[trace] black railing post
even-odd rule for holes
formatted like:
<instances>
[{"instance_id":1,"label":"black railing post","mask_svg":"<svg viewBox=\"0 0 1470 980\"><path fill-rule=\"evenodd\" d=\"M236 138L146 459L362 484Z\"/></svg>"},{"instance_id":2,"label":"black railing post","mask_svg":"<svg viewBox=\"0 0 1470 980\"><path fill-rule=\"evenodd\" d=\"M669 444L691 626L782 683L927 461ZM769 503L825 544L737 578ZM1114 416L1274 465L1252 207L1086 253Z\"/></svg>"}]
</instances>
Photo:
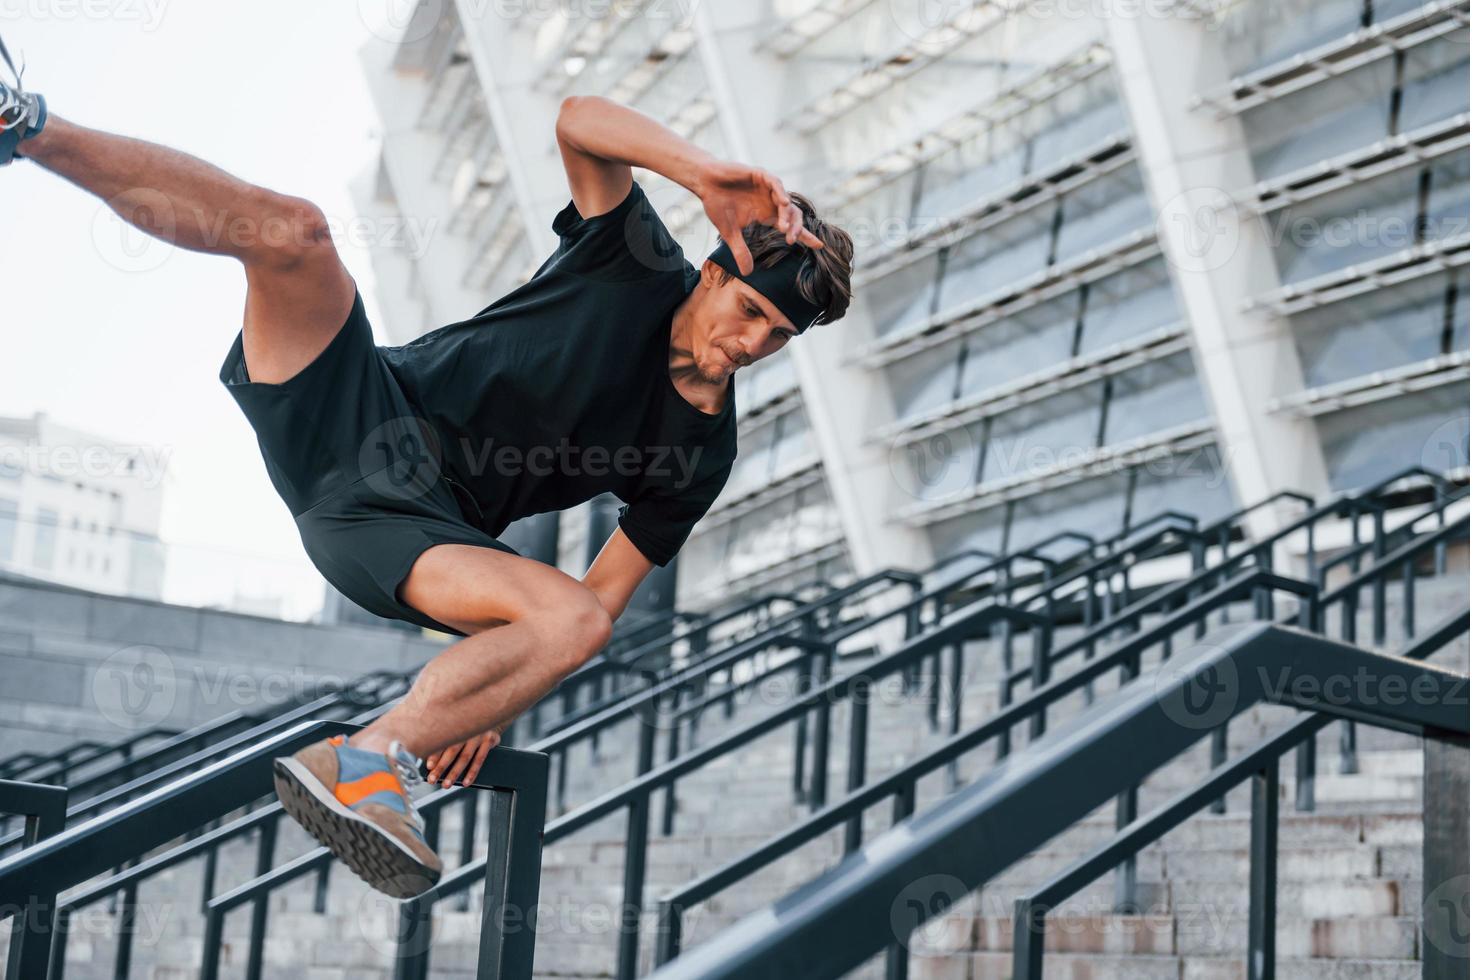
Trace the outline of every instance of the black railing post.
<instances>
[{"instance_id":1,"label":"black railing post","mask_svg":"<svg viewBox=\"0 0 1470 980\"><path fill-rule=\"evenodd\" d=\"M547 756L526 751L518 785L492 789L487 811L488 837L485 865L485 897L479 944L479 965L475 980L515 980L531 976L537 949L537 903L541 890L541 836L547 820Z\"/></svg>"},{"instance_id":2,"label":"black railing post","mask_svg":"<svg viewBox=\"0 0 1470 980\"><path fill-rule=\"evenodd\" d=\"M810 808L814 812L825 806L830 765L831 701L824 696L819 698L813 713L812 758L809 797ZM831 678L833 650L830 645L819 652L816 662L818 669L813 683L819 688L826 684Z\"/></svg>"},{"instance_id":3,"label":"black railing post","mask_svg":"<svg viewBox=\"0 0 1470 980\"><path fill-rule=\"evenodd\" d=\"M648 840L650 794L646 790L634 796L628 804L625 843L622 906L616 919L620 925L618 945L618 963L616 975L620 980L633 980L637 973L639 929L643 900ZM641 776L653 768L655 745L657 710L656 700L650 699L639 705L636 715L641 726L638 741L637 773Z\"/></svg>"},{"instance_id":4,"label":"black railing post","mask_svg":"<svg viewBox=\"0 0 1470 980\"><path fill-rule=\"evenodd\" d=\"M13 915L11 936L7 958L7 977L25 978L46 976L52 944L64 950L67 920L63 917L58 921L56 891L47 889L40 893L24 896L27 906ZM0 780L0 812L25 815L22 846L29 847L65 829L68 787L17 781Z\"/></svg>"},{"instance_id":5,"label":"black railing post","mask_svg":"<svg viewBox=\"0 0 1470 980\"><path fill-rule=\"evenodd\" d=\"M865 676L860 676L855 679L849 699L851 715L849 734L847 788L850 793L865 785L866 769L866 751L870 701L871 681ZM861 846L864 814L860 811L848 820L846 827L844 853L851 853Z\"/></svg>"},{"instance_id":6,"label":"black railing post","mask_svg":"<svg viewBox=\"0 0 1470 980\"><path fill-rule=\"evenodd\" d=\"M269 894L263 894L252 903L249 952L246 973L247 980L260 980L263 961L265 934L269 905ZM277 816L266 820L260 825L256 860L255 877L260 877L268 873L273 865L280 811Z\"/></svg>"},{"instance_id":7,"label":"black railing post","mask_svg":"<svg viewBox=\"0 0 1470 980\"><path fill-rule=\"evenodd\" d=\"M948 683L946 692L948 721L947 722L948 734L952 736L958 734L962 721L962 709L963 701L962 692L964 681L964 640L962 637L951 645ZM947 791L951 792L958 787L959 781L958 760L951 760L946 766L946 783Z\"/></svg>"},{"instance_id":8,"label":"black railing post","mask_svg":"<svg viewBox=\"0 0 1470 980\"><path fill-rule=\"evenodd\" d=\"M1013 927L1013 959L1012 980L1042 980L1046 921L1046 909L1034 903L1030 896L1015 900Z\"/></svg>"},{"instance_id":9,"label":"black railing post","mask_svg":"<svg viewBox=\"0 0 1470 980\"><path fill-rule=\"evenodd\" d=\"M677 903L660 902L658 909L655 954L655 966L662 966L678 956L682 942L682 909Z\"/></svg>"},{"instance_id":10,"label":"black railing post","mask_svg":"<svg viewBox=\"0 0 1470 980\"><path fill-rule=\"evenodd\" d=\"M1277 883L1279 770L1277 761L1273 760L1251 780L1250 897L1247 967L1248 980L1274 980L1276 952L1275 944Z\"/></svg>"},{"instance_id":11,"label":"black railing post","mask_svg":"<svg viewBox=\"0 0 1470 980\"><path fill-rule=\"evenodd\" d=\"M1424 734L1423 797L1423 916L1421 942L1424 980L1446 980L1464 976L1466 958L1470 953L1470 922L1466 914L1470 907L1470 810L1465 801L1470 798L1470 737L1428 728Z\"/></svg>"},{"instance_id":12,"label":"black railing post","mask_svg":"<svg viewBox=\"0 0 1470 980\"><path fill-rule=\"evenodd\" d=\"M431 946L432 926L432 908L418 896L403 902L398 908L397 935L397 952L394 965L394 980L424 980L428 975L428 960ZM510 794L498 794L508 798Z\"/></svg>"}]
</instances>

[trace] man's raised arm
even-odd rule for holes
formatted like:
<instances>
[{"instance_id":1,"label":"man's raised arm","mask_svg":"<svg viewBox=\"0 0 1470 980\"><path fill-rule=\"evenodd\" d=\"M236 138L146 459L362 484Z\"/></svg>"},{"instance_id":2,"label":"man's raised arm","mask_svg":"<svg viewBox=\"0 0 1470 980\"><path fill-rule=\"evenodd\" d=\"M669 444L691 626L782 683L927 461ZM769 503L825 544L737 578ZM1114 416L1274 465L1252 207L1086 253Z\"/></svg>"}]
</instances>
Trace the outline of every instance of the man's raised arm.
<instances>
[{"instance_id":1,"label":"man's raised arm","mask_svg":"<svg viewBox=\"0 0 1470 980\"><path fill-rule=\"evenodd\" d=\"M799 241L814 249L824 247L822 240L804 227L802 213L777 177L763 169L736 162L720 160L642 112L601 96L575 95L562 100L556 124L556 134L575 206L584 219L611 211L631 191L631 167L640 167L670 178L699 197L708 216L732 252L743 275L751 272L754 266L741 232L746 225L756 221L780 229L790 244Z\"/></svg>"}]
</instances>

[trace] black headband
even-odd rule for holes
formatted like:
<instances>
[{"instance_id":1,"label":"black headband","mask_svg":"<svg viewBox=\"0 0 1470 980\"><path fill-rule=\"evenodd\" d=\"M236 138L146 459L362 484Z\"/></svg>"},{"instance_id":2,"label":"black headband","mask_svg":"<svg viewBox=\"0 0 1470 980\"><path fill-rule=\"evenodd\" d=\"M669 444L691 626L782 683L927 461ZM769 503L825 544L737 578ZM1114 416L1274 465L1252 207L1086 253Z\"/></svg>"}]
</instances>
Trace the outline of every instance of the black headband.
<instances>
[{"instance_id":1,"label":"black headband","mask_svg":"<svg viewBox=\"0 0 1470 980\"><path fill-rule=\"evenodd\" d=\"M718 247L708 257L740 280L748 284L768 300L792 322L798 334L803 333L825 312L825 308L809 301L798 292L796 279L797 273L809 249L804 246L791 248L776 265L767 268L757 267L748 275L741 274L728 244L722 239Z\"/></svg>"}]
</instances>

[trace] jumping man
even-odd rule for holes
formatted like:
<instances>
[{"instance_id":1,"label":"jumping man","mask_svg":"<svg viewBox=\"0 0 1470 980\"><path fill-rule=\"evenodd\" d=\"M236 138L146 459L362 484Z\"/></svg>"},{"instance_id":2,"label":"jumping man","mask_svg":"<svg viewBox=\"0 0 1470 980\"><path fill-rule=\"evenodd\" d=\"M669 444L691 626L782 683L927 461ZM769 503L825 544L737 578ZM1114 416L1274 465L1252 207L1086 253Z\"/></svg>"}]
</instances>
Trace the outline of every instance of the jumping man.
<instances>
[{"instance_id":1,"label":"jumping man","mask_svg":"<svg viewBox=\"0 0 1470 980\"><path fill-rule=\"evenodd\" d=\"M814 324L839 320L849 307L852 240L767 170L714 157L644 114L597 96L563 100L554 128L572 198L551 222L560 243L529 280L469 318L397 346L376 346L355 281L338 258L324 214L308 201L255 186L177 150L77 125L53 113L17 79L0 87L0 166L23 157L98 196L125 221L181 248L235 258L248 283L242 325L218 375L254 429L269 477L295 519L306 553L328 582L367 610L463 637L425 665L404 699L348 740L338 735L276 759L276 786L285 809L374 887L397 898L418 894L437 882L442 869L409 794L425 758L431 781L470 783L510 722L598 652L642 579L675 556L725 483L736 455L734 372L775 353ZM617 526L582 579L516 553L497 538L517 518L573 506L605 492L624 500ZM632 175L633 166L661 174L697 195L722 242L697 269L685 256Z\"/></svg>"}]
</instances>

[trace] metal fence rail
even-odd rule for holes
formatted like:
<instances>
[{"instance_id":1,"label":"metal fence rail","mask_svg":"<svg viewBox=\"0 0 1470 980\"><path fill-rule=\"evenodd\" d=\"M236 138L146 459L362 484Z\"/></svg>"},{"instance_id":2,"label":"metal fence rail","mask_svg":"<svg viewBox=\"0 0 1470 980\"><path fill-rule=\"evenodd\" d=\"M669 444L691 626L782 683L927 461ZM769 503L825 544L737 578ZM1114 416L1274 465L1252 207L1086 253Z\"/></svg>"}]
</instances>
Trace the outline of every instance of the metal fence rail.
<instances>
[{"instance_id":1,"label":"metal fence rail","mask_svg":"<svg viewBox=\"0 0 1470 980\"><path fill-rule=\"evenodd\" d=\"M652 975L659 980L766 977L834 978L859 965L1010 866L1203 738L1214 726L1260 702L1278 703L1415 732L1430 738L1470 736L1467 676L1415 661L1381 655L1278 625L1248 624L1213 632L1206 642L1176 657L1167 674L1138 678L1009 758L955 795L875 839L825 875L723 932ZM1253 890L1252 937L1264 943L1272 911L1263 886ZM1341 686L1333 680L1366 677L1368 690L1418 692L1414 698L1362 697L1358 681ZM936 874L959 883L963 893L916 894ZM1257 839L1251 853L1259 861L1273 861L1275 839ZM1426 896L1439 882L1436 875L1455 872L1457 865L1426 869ZM1283 670L1310 683L1280 685L1273 681ZM1269 869L1257 869L1264 883L1275 884ZM1256 947L1248 957L1253 964L1264 963ZM1322 693L1346 690L1343 698Z\"/></svg>"}]
</instances>

